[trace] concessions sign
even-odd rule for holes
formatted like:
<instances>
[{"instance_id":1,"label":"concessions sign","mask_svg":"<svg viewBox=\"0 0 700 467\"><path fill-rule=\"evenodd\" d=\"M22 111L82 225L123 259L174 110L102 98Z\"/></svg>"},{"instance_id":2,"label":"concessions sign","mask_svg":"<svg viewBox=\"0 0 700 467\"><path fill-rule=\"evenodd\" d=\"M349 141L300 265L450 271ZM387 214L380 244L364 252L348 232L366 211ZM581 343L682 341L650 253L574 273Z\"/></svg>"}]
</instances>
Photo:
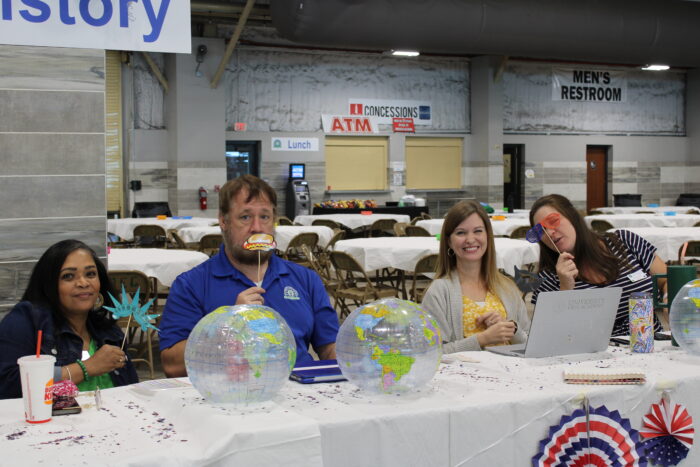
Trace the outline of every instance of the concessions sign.
<instances>
[{"instance_id":1,"label":"concessions sign","mask_svg":"<svg viewBox=\"0 0 700 467\"><path fill-rule=\"evenodd\" d=\"M153 51L173 53L191 53L190 14L190 2L178 0L0 0L0 44L144 51Z\"/></svg>"},{"instance_id":2,"label":"concessions sign","mask_svg":"<svg viewBox=\"0 0 700 467\"><path fill-rule=\"evenodd\" d=\"M368 117L340 115L329 115L323 114L322 119L323 129L325 133L340 134L357 134L378 133L378 125L375 118Z\"/></svg>"},{"instance_id":3,"label":"concessions sign","mask_svg":"<svg viewBox=\"0 0 700 467\"><path fill-rule=\"evenodd\" d=\"M625 73L618 71L578 68L576 69L553 69L552 80L552 99L556 101L579 101L596 102L619 103L626 102L626 88L627 82Z\"/></svg>"},{"instance_id":4,"label":"concessions sign","mask_svg":"<svg viewBox=\"0 0 700 467\"><path fill-rule=\"evenodd\" d=\"M412 118L393 118L392 123L394 132L400 132L415 133L415 129L414 122Z\"/></svg>"},{"instance_id":5,"label":"concessions sign","mask_svg":"<svg viewBox=\"0 0 700 467\"><path fill-rule=\"evenodd\" d=\"M393 124L393 118L413 118L415 125L432 125L432 112L431 103L426 101L396 100L365 99L363 98L351 98L349 101L349 111L350 115L372 117L376 118L379 124Z\"/></svg>"}]
</instances>

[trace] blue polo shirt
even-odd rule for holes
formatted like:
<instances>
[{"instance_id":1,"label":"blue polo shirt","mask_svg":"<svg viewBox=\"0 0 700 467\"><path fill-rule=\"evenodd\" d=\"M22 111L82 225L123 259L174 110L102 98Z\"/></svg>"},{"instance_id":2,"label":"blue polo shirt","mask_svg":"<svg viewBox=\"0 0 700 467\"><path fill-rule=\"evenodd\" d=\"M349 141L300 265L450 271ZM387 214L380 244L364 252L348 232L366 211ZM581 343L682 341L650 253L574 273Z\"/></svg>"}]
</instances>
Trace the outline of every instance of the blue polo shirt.
<instances>
[{"instance_id":1,"label":"blue polo shirt","mask_svg":"<svg viewBox=\"0 0 700 467\"><path fill-rule=\"evenodd\" d=\"M319 276L311 270L272 254L261 286L267 291L263 295L265 305L275 309L286 321L294 334L297 350L297 364L314 360L307 351L310 343L314 348L335 342L339 326L337 314L330 304L328 296ZM254 286L253 282L231 265L222 245L218 254L201 264L177 277L170 290L160 324L160 350L166 349L187 338L194 327L202 317L221 306L233 306L240 292Z\"/></svg>"}]
</instances>

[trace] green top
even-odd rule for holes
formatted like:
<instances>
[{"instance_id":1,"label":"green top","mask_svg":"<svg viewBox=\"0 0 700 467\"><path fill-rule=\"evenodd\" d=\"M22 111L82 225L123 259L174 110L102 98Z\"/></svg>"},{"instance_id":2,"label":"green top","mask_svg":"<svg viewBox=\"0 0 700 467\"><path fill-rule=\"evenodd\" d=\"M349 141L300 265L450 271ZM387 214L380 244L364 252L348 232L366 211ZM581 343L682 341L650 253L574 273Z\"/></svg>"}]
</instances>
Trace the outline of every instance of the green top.
<instances>
[{"instance_id":1,"label":"green top","mask_svg":"<svg viewBox=\"0 0 700 467\"><path fill-rule=\"evenodd\" d=\"M101 389L111 388L115 386L108 372L99 376L92 376L77 385L79 390L82 392L85 391L93 391L98 387ZM95 342L92 338L90 341L88 352L90 356L93 356L97 349Z\"/></svg>"}]
</instances>

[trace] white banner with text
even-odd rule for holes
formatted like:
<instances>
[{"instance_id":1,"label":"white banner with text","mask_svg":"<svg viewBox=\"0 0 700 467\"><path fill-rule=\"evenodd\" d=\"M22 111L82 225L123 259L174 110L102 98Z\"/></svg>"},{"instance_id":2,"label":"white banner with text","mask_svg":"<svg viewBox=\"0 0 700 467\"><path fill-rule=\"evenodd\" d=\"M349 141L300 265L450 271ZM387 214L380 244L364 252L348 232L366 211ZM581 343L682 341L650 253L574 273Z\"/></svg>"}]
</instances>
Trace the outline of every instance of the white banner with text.
<instances>
[{"instance_id":1,"label":"white banner with text","mask_svg":"<svg viewBox=\"0 0 700 467\"><path fill-rule=\"evenodd\" d=\"M139 51L150 51L174 53L191 53L190 12L190 2L178 0L0 0L0 44L82 48Z\"/></svg>"},{"instance_id":2,"label":"white banner with text","mask_svg":"<svg viewBox=\"0 0 700 467\"><path fill-rule=\"evenodd\" d=\"M626 73L621 71L601 70L581 68L574 69L553 69L552 76L552 99L556 101L577 101L619 103L626 102L627 98L626 93L627 84Z\"/></svg>"}]
</instances>

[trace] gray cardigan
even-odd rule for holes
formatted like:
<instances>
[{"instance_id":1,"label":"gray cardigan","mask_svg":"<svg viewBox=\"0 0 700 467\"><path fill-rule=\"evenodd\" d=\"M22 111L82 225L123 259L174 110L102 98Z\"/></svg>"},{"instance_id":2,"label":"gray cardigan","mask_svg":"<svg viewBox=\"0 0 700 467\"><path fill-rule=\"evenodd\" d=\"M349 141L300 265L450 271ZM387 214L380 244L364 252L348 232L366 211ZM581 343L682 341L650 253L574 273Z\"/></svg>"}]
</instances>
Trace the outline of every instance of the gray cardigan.
<instances>
[{"instance_id":1,"label":"gray cardigan","mask_svg":"<svg viewBox=\"0 0 700 467\"><path fill-rule=\"evenodd\" d=\"M475 335L463 339L463 305L461 287L458 275L456 272L449 276L434 280L427 291L422 302L423 308L429 312L436 318L442 334L443 352L448 353L482 350ZM518 326L518 330L515 334L512 343L522 343L526 341L530 323L524 302L520 293L515 284L509 281L507 286L500 290L494 291L503 303L507 316L506 320L514 320Z\"/></svg>"}]
</instances>

